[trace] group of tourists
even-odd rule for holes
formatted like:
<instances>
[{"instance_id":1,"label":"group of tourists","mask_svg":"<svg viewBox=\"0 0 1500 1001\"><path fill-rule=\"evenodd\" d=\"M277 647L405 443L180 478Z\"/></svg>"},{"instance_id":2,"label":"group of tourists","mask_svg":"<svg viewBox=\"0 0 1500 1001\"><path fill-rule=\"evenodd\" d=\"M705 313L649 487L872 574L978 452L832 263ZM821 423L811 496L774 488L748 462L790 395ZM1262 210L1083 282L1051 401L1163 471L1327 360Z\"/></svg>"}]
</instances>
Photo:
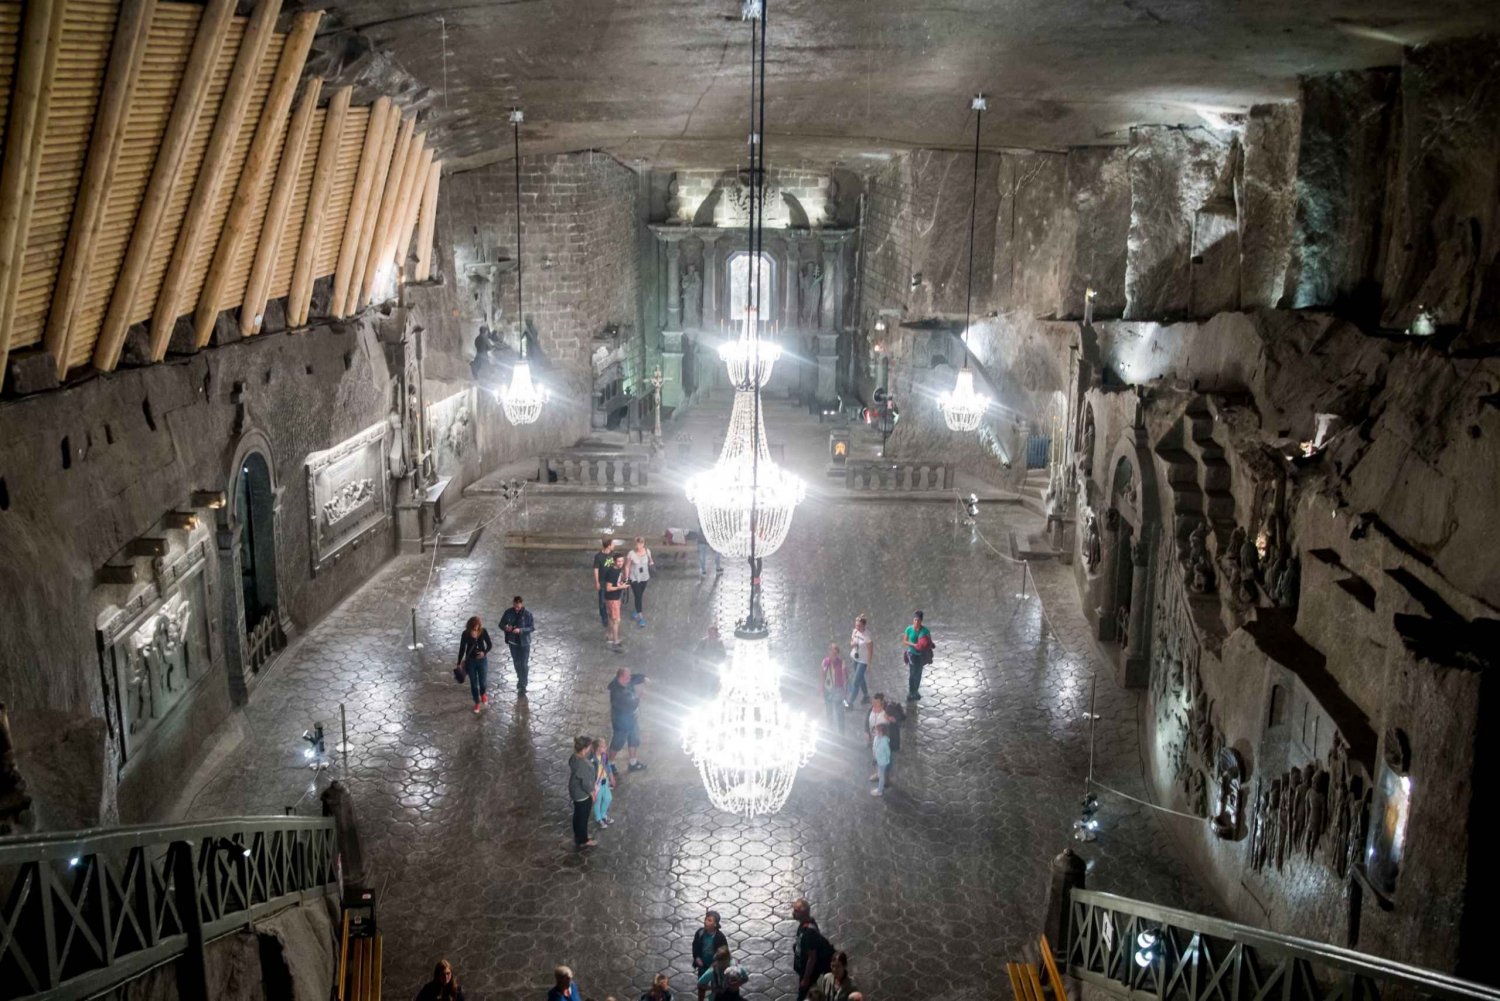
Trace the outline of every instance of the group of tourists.
<instances>
[{"instance_id":1,"label":"group of tourists","mask_svg":"<svg viewBox=\"0 0 1500 1001\"><path fill-rule=\"evenodd\" d=\"M467 622L460 641L457 661L453 673L456 682L469 681L475 714L479 714L489 702L488 656L493 648L492 640L480 617L474 615ZM535 625L534 616L525 606L521 595L513 597L512 606L502 614L499 627L511 657L516 676L516 695L519 700L526 700L531 643Z\"/></svg>"},{"instance_id":2,"label":"group of tourists","mask_svg":"<svg viewBox=\"0 0 1500 1001\"><path fill-rule=\"evenodd\" d=\"M793 969L798 979L798 1001L864 1001L864 997L851 977L849 956L838 949L821 933L807 900L800 897L792 903L790 917L798 923L792 947ZM695 930L690 946L697 1001L739 1001L752 976L736 962L717 910L707 910L701 927ZM417 996L416 1001L463 1001L464 996L449 960L438 962L433 978ZM579 986L571 968L560 964L553 969L554 985L548 990L547 1001L592 1001ZM674 996L667 972L656 974L649 989L639 996L639 1001L673 1001ZM615 995L607 995L604 1001L618 1001Z\"/></svg>"},{"instance_id":3,"label":"group of tourists","mask_svg":"<svg viewBox=\"0 0 1500 1001\"><path fill-rule=\"evenodd\" d=\"M618 776L615 758L622 749L627 752L629 772L645 771L647 765L638 759L638 750L641 742L638 715L640 700L638 688L649 681L646 676L621 667L608 686L611 713L612 735L607 744L602 738L583 735L576 736L568 770L568 789L573 808L572 823L575 847L581 850L597 844L590 835L589 823L590 817L601 827L609 827L612 821L608 814Z\"/></svg>"},{"instance_id":4,"label":"group of tourists","mask_svg":"<svg viewBox=\"0 0 1500 1001\"><path fill-rule=\"evenodd\" d=\"M618 653L621 649L619 629L625 592L632 594L634 605L632 618L638 628L644 629L647 624L644 614L644 596L655 566L654 558L643 537L634 538L633 548L626 552L616 552L614 539L602 538L600 550L594 555L593 566L594 585L598 595L599 613L607 644Z\"/></svg>"}]
</instances>

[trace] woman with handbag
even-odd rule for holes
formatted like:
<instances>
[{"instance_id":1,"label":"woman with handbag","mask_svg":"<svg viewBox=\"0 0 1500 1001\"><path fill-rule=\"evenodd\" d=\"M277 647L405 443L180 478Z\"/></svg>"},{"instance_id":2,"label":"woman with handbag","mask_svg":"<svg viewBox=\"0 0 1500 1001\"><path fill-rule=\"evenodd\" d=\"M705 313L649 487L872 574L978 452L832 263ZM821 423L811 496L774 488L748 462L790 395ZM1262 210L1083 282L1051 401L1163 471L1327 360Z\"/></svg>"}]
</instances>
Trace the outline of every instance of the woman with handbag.
<instances>
[{"instance_id":1,"label":"woman with handbag","mask_svg":"<svg viewBox=\"0 0 1500 1001\"><path fill-rule=\"evenodd\" d=\"M454 669L455 680L461 683L466 675L470 685L476 714L480 713L483 705L488 702L487 689L487 654L494 646L479 617L475 616L469 619L461 638L457 663Z\"/></svg>"}]
</instances>

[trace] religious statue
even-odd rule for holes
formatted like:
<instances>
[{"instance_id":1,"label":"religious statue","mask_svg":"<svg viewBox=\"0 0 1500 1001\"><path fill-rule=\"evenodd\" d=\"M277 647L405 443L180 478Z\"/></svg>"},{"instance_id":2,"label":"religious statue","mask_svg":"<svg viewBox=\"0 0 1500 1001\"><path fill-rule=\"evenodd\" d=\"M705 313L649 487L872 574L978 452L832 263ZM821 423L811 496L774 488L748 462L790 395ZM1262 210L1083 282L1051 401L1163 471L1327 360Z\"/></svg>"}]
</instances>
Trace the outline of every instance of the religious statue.
<instances>
[{"instance_id":1,"label":"religious statue","mask_svg":"<svg viewBox=\"0 0 1500 1001\"><path fill-rule=\"evenodd\" d=\"M1215 835L1221 839L1232 840L1238 837L1241 820L1241 784L1243 776L1242 761L1239 754L1231 748L1225 748L1216 756L1216 767L1218 784L1217 797L1212 823Z\"/></svg>"},{"instance_id":2,"label":"religious statue","mask_svg":"<svg viewBox=\"0 0 1500 1001\"><path fill-rule=\"evenodd\" d=\"M1083 549L1083 557L1087 571L1092 574L1102 560L1102 546L1097 517L1092 511L1087 515Z\"/></svg>"},{"instance_id":3,"label":"religious statue","mask_svg":"<svg viewBox=\"0 0 1500 1001\"><path fill-rule=\"evenodd\" d=\"M808 261L801 265L799 273L799 314L800 326L806 330L820 329L821 317L823 270L820 262Z\"/></svg>"},{"instance_id":4,"label":"religious statue","mask_svg":"<svg viewBox=\"0 0 1500 1001\"><path fill-rule=\"evenodd\" d=\"M1091 421L1086 424L1079 453L1079 467L1082 473L1086 476L1092 473L1096 437L1094 425Z\"/></svg>"},{"instance_id":5,"label":"religious statue","mask_svg":"<svg viewBox=\"0 0 1500 1001\"><path fill-rule=\"evenodd\" d=\"M1060 465L1054 465L1050 467L1048 482L1043 497L1044 515L1050 519L1061 514L1061 508L1063 489Z\"/></svg>"},{"instance_id":6,"label":"religious statue","mask_svg":"<svg viewBox=\"0 0 1500 1001\"><path fill-rule=\"evenodd\" d=\"M1239 540L1238 553L1238 573L1236 578L1231 582L1226 578L1227 582L1233 583L1237 597L1248 605L1255 602L1256 576L1260 561L1260 553L1255 539L1246 534ZM1235 542L1231 537L1231 548Z\"/></svg>"},{"instance_id":7,"label":"religious statue","mask_svg":"<svg viewBox=\"0 0 1500 1001\"><path fill-rule=\"evenodd\" d=\"M503 343L501 335L482 323L474 340L475 355L470 364L473 380L480 385L495 386L499 384L499 356Z\"/></svg>"},{"instance_id":8,"label":"religious statue","mask_svg":"<svg viewBox=\"0 0 1500 1001\"><path fill-rule=\"evenodd\" d=\"M1314 776L1308 795L1308 823L1304 849L1307 859L1313 859L1328 825L1328 798L1329 774L1320 768Z\"/></svg>"},{"instance_id":9,"label":"religious statue","mask_svg":"<svg viewBox=\"0 0 1500 1001\"><path fill-rule=\"evenodd\" d=\"M1208 554L1206 545L1208 532L1207 523L1201 520L1189 535L1189 547L1188 564L1190 576L1190 586L1195 593L1204 594L1214 591L1214 572L1211 559Z\"/></svg>"},{"instance_id":10,"label":"religious statue","mask_svg":"<svg viewBox=\"0 0 1500 1001\"><path fill-rule=\"evenodd\" d=\"M682 289L682 320L684 329L691 330L701 329L702 323L702 297L703 279L697 265L689 265L681 279Z\"/></svg>"},{"instance_id":11,"label":"religious statue","mask_svg":"<svg viewBox=\"0 0 1500 1001\"><path fill-rule=\"evenodd\" d=\"M1300 564L1297 557L1293 556L1285 560L1273 585L1273 597L1277 605L1282 608L1295 609L1299 600L1300 586Z\"/></svg>"},{"instance_id":12,"label":"religious statue","mask_svg":"<svg viewBox=\"0 0 1500 1001\"><path fill-rule=\"evenodd\" d=\"M402 418L398 408L393 407L387 418L388 435L387 464L390 476L394 479L401 479L409 471L406 458L406 444Z\"/></svg>"}]
</instances>

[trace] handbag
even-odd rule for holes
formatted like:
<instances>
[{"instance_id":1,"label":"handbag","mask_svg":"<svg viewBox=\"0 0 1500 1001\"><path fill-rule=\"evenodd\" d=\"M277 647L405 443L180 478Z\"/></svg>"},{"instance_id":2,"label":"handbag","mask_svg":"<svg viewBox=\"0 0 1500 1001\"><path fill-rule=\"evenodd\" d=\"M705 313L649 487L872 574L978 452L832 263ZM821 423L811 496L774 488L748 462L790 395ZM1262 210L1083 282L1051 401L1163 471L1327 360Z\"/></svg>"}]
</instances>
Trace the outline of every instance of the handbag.
<instances>
[{"instance_id":1,"label":"handbag","mask_svg":"<svg viewBox=\"0 0 1500 1001\"><path fill-rule=\"evenodd\" d=\"M463 684L467 679L467 670L464 664L458 664L453 670L454 679L456 683Z\"/></svg>"}]
</instances>

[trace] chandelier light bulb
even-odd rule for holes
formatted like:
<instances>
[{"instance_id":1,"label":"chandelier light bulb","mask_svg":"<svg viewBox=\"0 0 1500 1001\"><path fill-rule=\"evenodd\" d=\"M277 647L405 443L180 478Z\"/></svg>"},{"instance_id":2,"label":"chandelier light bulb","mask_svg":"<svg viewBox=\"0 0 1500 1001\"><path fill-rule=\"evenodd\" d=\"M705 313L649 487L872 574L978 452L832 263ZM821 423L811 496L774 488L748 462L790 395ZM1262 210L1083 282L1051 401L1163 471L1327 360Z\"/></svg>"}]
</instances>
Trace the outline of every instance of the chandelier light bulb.
<instances>
[{"instance_id":1,"label":"chandelier light bulb","mask_svg":"<svg viewBox=\"0 0 1500 1001\"><path fill-rule=\"evenodd\" d=\"M750 374L753 366L757 385L763 388L768 382L773 365L781 356L781 347L777 344L765 341L760 337L758 311L755 307L746 307L739 336L735 341L722 345L719 350L721 359L726 363L732 385L738 388L748 388L750 384Z\"/></svg>"},{"instance_id":2,"label":"chandelier light bulb","mask_svg":"<svg viewBox=\"0 0 1500 1001\"><path fill-rule=\"evenodd\" d=\"M687 498L697 509L708 543L725 557L742 558L751 555L751 512L755 509L755 555L770 556L778 550L787 537L795 507L805 498L805 486L801 479L777 466L770 458L763 422L755 410L755 390L737 391L722 453L714 466L690 478L686 484Z\"/></svg>"},{"instance_id":3,"label":"chandelier light bulb","mask_svg":"<svg viewBox=\"0 0 1500 1001\"><path fill-rule=\"evenodd\" d=\"M799 770L809 762L817 743L812 720L787 708L780 698L779 667L770 657L766 638L736 640L719 696L705 711L691 714L682 744L698 769L711 803L718 809L747 818L777 813L786 804Z\"/></svg>"},{"instance_id":4,"label":"chandelier light bulb","mask_svg":"<svg viewBox=\"0 0 1500 1001\"><path fill-rule=\"evenodd\" d=\"M939 404L948 427L955 431L969 432L976 430L990 403L989 396L976 392L972 371L966 367L959 370L954 390L939 397Z\"/></svg>"},{"instance_id":5,"label":"chandelier light bulb","mask_svg":"<svg viewBox=\"0 0 1500 1001\"><path fill-rule=\"evenodd\" d=\"M520 425L533 423L537 420L547 396L546 390L535 383L532 379L528 362L521 360L514 367L509 387L500 399L507 419L513 424Z\"/></svg>"}]
</instances>

